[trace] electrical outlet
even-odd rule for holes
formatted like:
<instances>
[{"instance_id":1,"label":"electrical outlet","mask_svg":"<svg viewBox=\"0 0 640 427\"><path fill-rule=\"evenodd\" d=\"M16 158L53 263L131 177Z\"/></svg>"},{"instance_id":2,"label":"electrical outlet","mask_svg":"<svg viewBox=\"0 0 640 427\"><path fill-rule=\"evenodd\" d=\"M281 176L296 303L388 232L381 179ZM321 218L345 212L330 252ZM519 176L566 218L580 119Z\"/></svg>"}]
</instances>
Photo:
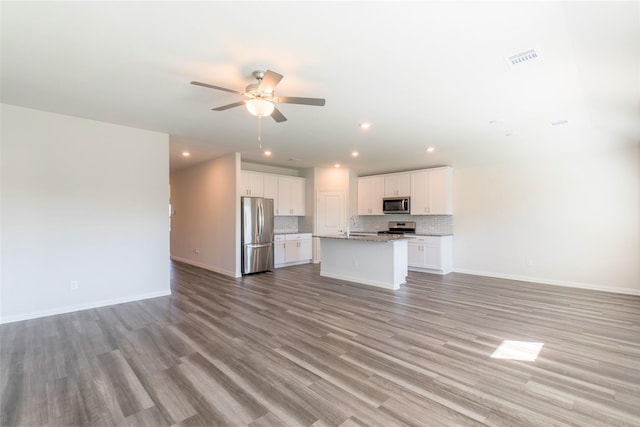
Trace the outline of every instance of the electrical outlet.
<instances>
[{"instance_id":1,"label":"electrical outlet","mask_svg":"<svg viewBox=\"0 0 640 427\"><path fill-rule=\"evenodd\" d=\"M73 290L78 290L79 288L79 284L77 280L71 280L70 283L70 289Z\"/></svg>"}]
</instances>

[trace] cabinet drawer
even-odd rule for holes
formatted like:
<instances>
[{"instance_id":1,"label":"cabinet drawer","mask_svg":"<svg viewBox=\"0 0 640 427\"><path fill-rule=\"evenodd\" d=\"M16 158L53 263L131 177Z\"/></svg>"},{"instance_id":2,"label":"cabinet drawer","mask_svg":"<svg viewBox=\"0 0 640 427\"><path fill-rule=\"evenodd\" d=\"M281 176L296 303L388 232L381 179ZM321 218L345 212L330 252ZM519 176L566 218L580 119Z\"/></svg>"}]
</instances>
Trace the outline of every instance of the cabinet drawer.
<instances>
[{"instance_id":1,"label":"cabinet drawer","mask_svg":"<svg viewBox=\"0 0 640 427\"><path fill-rule=\"evenodd\" d=\"M302 233L298 234L289 234L284 237L286 237L286 241L290 241L305 240L311 239L311 234L309 233Z\"/></svg>"},{"instance_id":2,"label":"cabinet drawer","mask_svg":"<svg viewBox=\"0 0 640 427\"><path fill-rule=\"evenodd\" d=\"M286 240L285 235L277 235L277 233L274 237L274 241L277 242L284 242Z\"/></svg>"},{"instance_id":3,"label":"cabinet drawer","mask_svg":"<svg viewBox=\"0 0 640 427\"><path fill-rule=\"evenodd\" d=\"M412 244L410 243L418 244L440 244L441 240L441 236L410 236L414 238L407 243Z\"/></svg>"}]
</instances>

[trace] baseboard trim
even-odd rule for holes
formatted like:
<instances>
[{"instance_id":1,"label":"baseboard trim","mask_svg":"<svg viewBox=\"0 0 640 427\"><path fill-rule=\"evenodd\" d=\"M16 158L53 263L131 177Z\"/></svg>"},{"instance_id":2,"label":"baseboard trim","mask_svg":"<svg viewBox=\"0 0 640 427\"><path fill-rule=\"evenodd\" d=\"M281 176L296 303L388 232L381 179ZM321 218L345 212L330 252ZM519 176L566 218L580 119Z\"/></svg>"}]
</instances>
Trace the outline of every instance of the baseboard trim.
<instances>
[{"instance_id":1,"label":"baseboard trim","mask_svg":"<svg viewBox=\"0 0 640 427\"><path fill-rule=\"evenodd\" d=\"M443 275L445 275L451 272L453 270L441 270L431 269L419 267L415 267L409 266L408 269L410 271L420 272L436 274Z\"/></svg>"},{"instance_id":2,"label":"baseboard trim","mask_svg":"<svg viewBox=\"0 0 640 427\"><path fill-rule=\"evenodd\" d=\"M311 262L310 258L309 260L296 261L287 263L277 264L273 267L277 269L278 268L287 267L297 265L307 264L311 263Z\"/></svg>"},{"instance_id":3,"label":"baseboard trim","mask_svg":"<svg viewBox=\"0 0 640 427\"><path fill-rule=\"evenodd\" d=\"M180 262L191 265L208 270L213 272L232 277L238 278L242 276L233 272L206 264L195 261L188 259L174 256L170 256L171 260Z\"/></svg>"},{"instance_id":4,"label":"baseboard trim","mask_svg":"<svg viewBox=\"0 0 640 427\"><path fill-rule=\"evenodd\" d=\"M125 303L171 295L171 289L167 289L169 290L148 293L121 298L112 299L82 304L72 305L46 310L10 316L0 317L0 324L4 324L33 319L55 315L79 311L107 306Z\"/></svg>"},{"instance_id":5,"label":"baseboard trim","mask_svg":"<svg viewBox=\"0 0 640 427\"><path fill-rule=\"evenodd\" d=\"M346 281L352 282L356 284L363 284L386 289L395 290L399 289L400 285L394 288L394 285L382 282L366 279L344 275L321 271L319 276L326 277ZM405 282L401 284L407 284Z\"/></svg>"},{"instance_id":6,"label":"baseboard trim","mask_svg":"<svg viewBox=\"0 0 640 427\"><path fill-rule=\"evenodd\" d=\"M534 277L514 275L491 272L454 268L453 272L480 276L506 279L518 281L523 281L533 283L574 288L607 292L620 294L640 296L640 290L625 288L606 288L599 286L577 282L569 282L546 279Z\"/></svg>"}]
</instances>

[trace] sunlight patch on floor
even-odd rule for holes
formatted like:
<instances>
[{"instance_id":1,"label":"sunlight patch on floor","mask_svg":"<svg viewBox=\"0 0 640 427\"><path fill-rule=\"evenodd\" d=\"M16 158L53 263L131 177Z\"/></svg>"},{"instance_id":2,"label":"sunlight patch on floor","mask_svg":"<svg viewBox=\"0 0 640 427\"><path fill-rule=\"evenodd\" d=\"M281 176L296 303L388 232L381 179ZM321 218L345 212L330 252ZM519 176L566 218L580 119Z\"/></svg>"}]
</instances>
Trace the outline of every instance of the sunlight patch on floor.
<instances>
[{"instance_id":1,"label":"sunlight patch on floor","mask_svg":"<svg viewBox=\"0 0 640 427\"><path fill-rule=\"evenodd\" d=\"M493 358L526 361L535 361L544 343L519 341L504 340L491 356Z\"/></svg>"}]
</instances>

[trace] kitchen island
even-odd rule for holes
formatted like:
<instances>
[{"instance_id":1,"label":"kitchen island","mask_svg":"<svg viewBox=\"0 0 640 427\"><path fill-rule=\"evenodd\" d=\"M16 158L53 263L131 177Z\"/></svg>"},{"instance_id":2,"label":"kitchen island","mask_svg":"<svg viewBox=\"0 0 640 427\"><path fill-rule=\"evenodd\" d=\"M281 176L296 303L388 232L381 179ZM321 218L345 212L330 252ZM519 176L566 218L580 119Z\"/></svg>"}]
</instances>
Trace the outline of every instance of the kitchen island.
<instances>
[{"instance_id":1,"label":"kitchen island","mask_svg":"<svg viewBox=\"0 0 640 427\"><path fill-rule=\"evenodd\" d=\"M321 257L320 276L355 282L390 289L399 289L400 285L406 283L406 277L408 273L408 250L407 241L412 238L399 235L338 235L317 236L321 241Z\"/></svg>"}]
</instances>

